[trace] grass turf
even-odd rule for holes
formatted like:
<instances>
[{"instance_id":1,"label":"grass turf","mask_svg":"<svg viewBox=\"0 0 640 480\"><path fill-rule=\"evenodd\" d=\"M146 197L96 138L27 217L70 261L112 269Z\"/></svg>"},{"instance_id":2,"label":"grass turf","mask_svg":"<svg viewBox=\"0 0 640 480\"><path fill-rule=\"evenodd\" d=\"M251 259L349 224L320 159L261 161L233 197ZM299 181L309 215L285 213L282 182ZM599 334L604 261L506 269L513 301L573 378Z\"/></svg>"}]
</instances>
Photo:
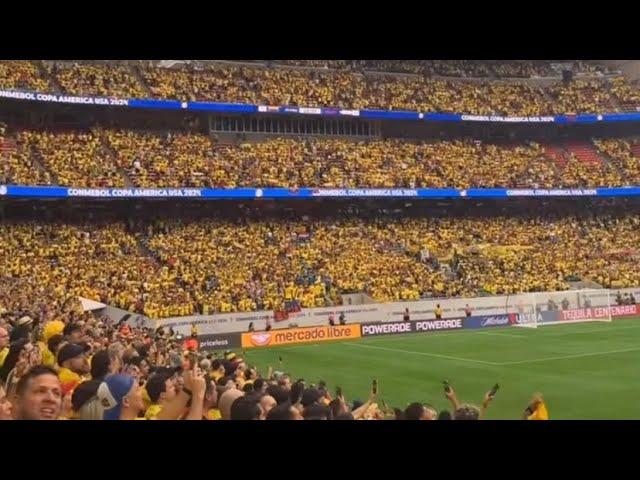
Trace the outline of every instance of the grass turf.
<instances>
[{"instance_id":1,"label":"grass turf","mask_svg":"<svg viewBox=\"0 0 640 480\"><path fill-rule=\"evenodd\" d=\"M497 382L501 387L489 409L486 419L519 419L532 394L537 391L544 393L551 419L634 419L640 417L637 401L640 384L638 369L640 362L640 323L639 318L612 321L544 326L534 329L508 327L432 333L370 337L352 341L297 345L246 350L246 359L264 372L270 364L274 369L290 372L294 379L304 378L308 384L324 379L333 393L336 385L341 385L348 403L355 399L366 400L372 379L377 377L379 385L379 399L384 399L388 405L403 408L412 401L429 402L438 409L450 408L443 394L442 381L447 379L456 390L459 400L480 405L484 394Z\"/></svg>"}]
</instances>

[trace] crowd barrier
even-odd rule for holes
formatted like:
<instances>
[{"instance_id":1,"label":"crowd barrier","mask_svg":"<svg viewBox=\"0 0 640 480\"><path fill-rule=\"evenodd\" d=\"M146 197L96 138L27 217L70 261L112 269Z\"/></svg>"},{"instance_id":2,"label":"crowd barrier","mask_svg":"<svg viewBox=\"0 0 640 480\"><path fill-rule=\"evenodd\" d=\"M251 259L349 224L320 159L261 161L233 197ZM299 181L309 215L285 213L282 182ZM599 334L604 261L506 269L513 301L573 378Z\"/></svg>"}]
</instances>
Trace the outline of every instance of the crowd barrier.
<instances>
[{"instance_id":1,"label":"crowd barrier","mask_svg":"<svg viewBox=\"0 0 640 480\"><path fill-rule=\"evenodd\" d=\"M636 316L640 315L640 305L633 305L599 307L553 311L542 311L535 314L527 314L513 313L501 315L487 315L439 319L357 323L337 326L318 326L299 328L286 328L268 331L206 335L198 336L201 350L210 350L242 347L243 349L281 346L285 345L350 340L375 336L421 333L455 330L514 326L524 323L530 323L532 315L536 315L538 323L552 323L556 321L566 321L603 318L608 316L610 310L612 317L617 318Z\"/></svg>"},{"instance_id":2,"label":"crowd barrier","mask_svg":"<svg viewBox=\"0 0 640 480\"><path fill-rule=\"evenodd\" d=\"M251 322L257 330L265 328L267 322L271 322L274 329L293 327L323 326L328 324L329 317L333 315L336 319L343 313L349 324L362 324L378 322L402 321L406 309L410 310L411 319L435 320L435 310L439 304L444 318L460 318L465 316L465 309L469 304L473 316L499 316L508 313L517 313L519 304L527 304L531 302L531 294L499 295L476 297L429 299L410 301L383 303L372 303L312 308L304 308L298 312L292 312L286 320L279 322L275 320L273 311L258 311L172 317L152 321L156 327L172 328L183 335L188 335L194 323L202 334L213 334L233 332L246 332ZM607 306L613 301L618 290L599 289L592 291L591 299L593 308ZM635 298L640 298L640 287L620 289L621 294L633 294ZM575 290L570 297L570 308L576 308L578 304ZM543 292L535 294L544 300L545 293L552 294L559 292Z\"/></svg>"}]
</instances>

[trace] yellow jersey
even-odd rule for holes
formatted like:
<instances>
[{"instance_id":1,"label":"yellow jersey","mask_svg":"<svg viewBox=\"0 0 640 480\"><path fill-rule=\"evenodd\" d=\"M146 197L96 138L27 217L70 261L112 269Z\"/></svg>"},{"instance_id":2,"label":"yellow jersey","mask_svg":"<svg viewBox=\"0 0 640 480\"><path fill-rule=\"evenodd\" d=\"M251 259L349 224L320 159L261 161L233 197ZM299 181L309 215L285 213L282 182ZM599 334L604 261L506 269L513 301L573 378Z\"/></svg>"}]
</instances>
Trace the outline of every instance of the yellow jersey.
<instances>
[{"instance_id":1,"label":"yellow jersey","mask_svg":"<svg viewBox=\"0 0 640 480\"><path fill-rule=\"evenodd\" d=\"M154 419L159 414L162 409L162 406L157 404L152 404L146 411L144 417L149 420Z\"/></svg>"},{"instance_id":2,"label":"yellow jersey","mask_svg":"<svg viewBox=\"0 0 640 480\"><path fill-rule=\"evenodd\" d=\"M537 407L535 411L530 415L526 418L529 420L549 420L549 417L547 408L544 402L540 402Z\"/></svg>"},{"instance_id":3,"label":"yellow jersey","mask_svg":"<svg viewBox=\"0 0 640 480\"><path fill-rule=\"evenodd\" d=\"M9 352L9 347L5 347L1 350L0 351L0 368L2 367Z\"/></svg>"}]
</instances>

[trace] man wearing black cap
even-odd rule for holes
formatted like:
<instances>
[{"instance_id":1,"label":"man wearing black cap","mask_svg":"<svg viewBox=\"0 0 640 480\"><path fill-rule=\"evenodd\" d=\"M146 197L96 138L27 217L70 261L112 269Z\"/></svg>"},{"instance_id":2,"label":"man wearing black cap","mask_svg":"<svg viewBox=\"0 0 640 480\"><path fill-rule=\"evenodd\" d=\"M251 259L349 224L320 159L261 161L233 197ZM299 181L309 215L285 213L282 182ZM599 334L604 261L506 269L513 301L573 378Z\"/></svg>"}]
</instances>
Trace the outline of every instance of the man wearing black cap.
<instances>
[{"instance_id":1,"label":"man wearing black cap","mask_svg":"<svg viewBox=\"0 0 640 480\"><path fill-rule=\"evenodd\" d=\"M85 344L67 343L59 349L57 357L58 365L60 366L59 375L62 386L62 390L63 396L72 391L83 379L82 377L87 375L90 371L90 367L87 356L90 349L89 345Z\"/></svg>"}]
</instances>

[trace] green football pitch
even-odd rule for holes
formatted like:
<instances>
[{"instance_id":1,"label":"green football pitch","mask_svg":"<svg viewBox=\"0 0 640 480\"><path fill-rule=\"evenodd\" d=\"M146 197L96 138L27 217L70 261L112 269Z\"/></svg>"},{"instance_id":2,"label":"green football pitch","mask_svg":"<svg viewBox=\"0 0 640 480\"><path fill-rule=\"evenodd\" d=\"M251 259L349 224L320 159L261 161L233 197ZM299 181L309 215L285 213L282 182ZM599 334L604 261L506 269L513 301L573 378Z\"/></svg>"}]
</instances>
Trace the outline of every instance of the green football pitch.
<instances>
[{"instance_id":1,"label":"green football pitch","mask_svg":"<svg viewBox=\"0 0 640 480\"><path fill-rule=\"evenodd\" d=\"M489 409L486 419L519 419L533 392L543 392L551 419L638 419L640 415L640 322L636 318L604 322L552 325L533 329L508 327L432 333L370 337L351 341L298 345L246 350L245 358L265 373L268 366L291 373L293 379L304 378L307 384L324 380L333 393L337 385L342 386L347 401L366 400L372 379L379 379L379 396L390 406L404 408L408 403L418 401L432 404L438 409L450 408L443 394L442 382L447 379L455 389L461 401L480 405L484 394L497 382L501 387Z\"/></svg>"}]
</instances>

